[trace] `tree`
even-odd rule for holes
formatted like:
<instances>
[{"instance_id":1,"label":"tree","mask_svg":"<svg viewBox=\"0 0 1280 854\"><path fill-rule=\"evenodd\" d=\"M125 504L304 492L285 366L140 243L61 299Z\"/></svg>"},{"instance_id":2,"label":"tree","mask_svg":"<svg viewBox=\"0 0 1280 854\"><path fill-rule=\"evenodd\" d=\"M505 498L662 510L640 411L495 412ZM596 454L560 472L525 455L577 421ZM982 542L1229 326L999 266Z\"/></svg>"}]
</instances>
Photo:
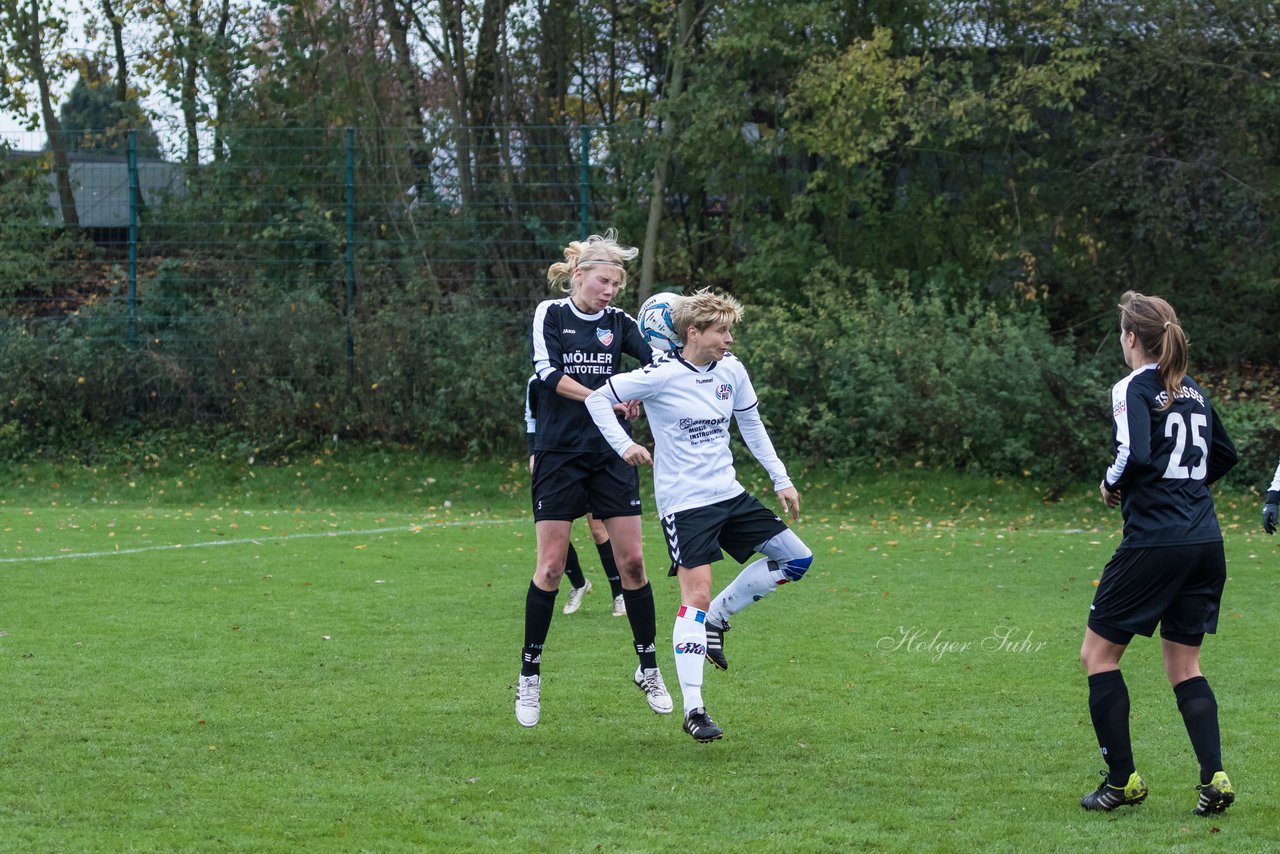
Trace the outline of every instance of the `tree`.
<instances>
[{"instance_id":1,"label":"tree","mask_svg":"<svg viewBox=\"0 0 1280 854\"><path fill-rule=\"evenodd\" d=\"M127 144L128 130L137 131L138 154L159 159L159 140L149 120L134 101L121 101L117 99L118 89L113 88L111 77L99 59L81 60L79 78L61 106L59 113L61 127L71 151L122 151Z\"/></svg>"},{"instance_id":2,"label":"tree","mask_svg":"<svg viewBox=\"0 0 1280 854\"><path fill-rule=\"evenodd\" d=\"M230 112L240 72L248 64L247 53L250 41L256 41L261 34L250 32L247 21L254 12L248 3L234 4L229 0L215 0L207 4L202 0L139 0L134 8L139 17L157 28L160 36L146 52L141 71L157 75L163 89L179 107L185 132L187 163L196 164L200 158L200 130L202 126L213 124L215 157L221 157L224 141L221 125L231 120Z\"/></svg>"},{"instance_id":3,"label":"tree","mask_svg":"<svg viewBox=\"0 0 1280 854\"><path fill-rule=\"evenodd\" d=\"M43 0L0 0L0 49L3 53L3 66L0 71L0 102L23 117L33 126L42 119L53 158L55 181L63 227L74 230L79 228L78 215L70 181L66 139L53 108L52 89L72 63L62 48L68 25L64 11ZM34 81L37 88L36 104L32 104L30 95L22 84L10 81Z\"/></svg>"},{"instance_id":4,"label":"tree","mask_svg":"<svg viewBox=\"0 0 1280 854\"><path fill-rule=\"evenodd\" d=\"M641 269L638 298L642 301L652 294L655 277L658 233L665 207L670 153L676 124L668 109L668 119L662 123L650 189L649 205L641 257ZM664 81L663 104L679 99L684 91L686 69L690 52L693 48L697 21L710 9L711 1L703 3L696 0L677 0L675 11L676 15L671 38L670 65Z\"/></svg>"}]
</instances>

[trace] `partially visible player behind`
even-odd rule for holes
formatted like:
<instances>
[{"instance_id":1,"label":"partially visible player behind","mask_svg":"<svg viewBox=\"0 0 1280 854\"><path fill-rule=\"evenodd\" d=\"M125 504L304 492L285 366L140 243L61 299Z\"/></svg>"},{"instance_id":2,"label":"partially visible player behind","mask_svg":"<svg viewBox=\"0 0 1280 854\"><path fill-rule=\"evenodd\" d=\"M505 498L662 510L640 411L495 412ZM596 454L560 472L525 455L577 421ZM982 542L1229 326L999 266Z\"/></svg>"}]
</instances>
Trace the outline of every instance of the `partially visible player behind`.
<instances>
[{"instance_id":1,"label":"partially visible player behind","mask_svg":"<svg viewBox=\"0 0 1280 854\"><path fill-rule=\"evenodd\" d=\"M633 465L654 463L655 496L671 560L670 574L678 577L681 601L672 633L676 667L683 697L685 730L699 743L719 739L724 733L708 714L701 694L712 613L723 620L787 582L800 580L812 564L812 552L781 519L745 490L736 478L730 444L730 422L735 419L745 443L770 476L784 512L798 519L800 497L773 447L759 413L757 398L744 365L727 350L733 341L731 328L742 316L738 301L704 290L681 299L671 314L683 347L638 370L612 377L586 401L593 419L618 455ZM655 445L654 458L619 427L612 408L628 400L643 401ZM722 549L741 562L757 552L764 556L746 566L713 603L711 564L723 558Z\"/></svg>"},{"instance_id":2,"label":"partially visible player behind","mask_svg":"<svg viewBox=\"0 0 1280 854\"><path fill-rule=\"evenodd\" d=\"M1236 463L1237 454L1203 390L1186 374L1188 341L1172 307L1163 299L1128 291L1119 303L1122 353L1132 372L1112 387L1115 457L1099 487L1107 507L1121 506L1124 520L1122 541L1103 571L1091 609L1080 655L1088 676L1090 714L1107 770L1103 784L1080 800L1085 809L1106 811L1145 800L1149 788L1136 770L1130 736L1130 699L1118 664L1134 634L1151 636L1159 623L1164 666L1200 767L1199 796L1193 813L1204 816L1224 811L1236 796L1222 765L1218 710L1215 696L1200 669L1200 647L1206 633L1215 633L1226 574L1223 540L1209 487Z\"/></svg>"},{"instance_id":3,"label":"partially visible player behind","mask_svg":"<svg viewBox=\"0 0 1280 854\"><path fill-rule=\"evenodd\" d=\"M1277 527L1278 504L1280 506L1280 464L1278 466L1267 493L1262 512L1262 522L1265 532L1273 535Z\"/></svg>"},{"instance_id":4,"label":"partially visible player behind","mask_svg":"<svg viewBox=\"0 0 1280 854\"><path fill-rule=\"evenodd\" d=\"M613 555L611 543L604 525L587 513L588 526L611 588L613 617L625 616L625 602L622 592L621 581ZM567 615L575 613L581 608L586 595L592 591L592 584L584 575L576 549L571 540L567 547L565 575L569 580L572 588L561 612ZM525 407L526 437L529 456L529 469L532 474L535 462L536 420L536 397L533 392L538 378L533 374L526 383Z\"/></svg>"},{"instance_id":5,"label":"partially visible player behind","mask_svg":"<svg viewBox=\"0 0 1280 854\"><path fill-rule=\"evenodd\" d=\"M536 568L526 594L523 644L514 711L521 726L537 726L541 711L541 659L553 615L555 599L564 570L572 522L589 511L604 523L613 547L638 663L632 679L656 714L670 714L673 706L656 661L656 623L652 588L646 576L642 552L639 485L636 470L617 458L594 425L582 401L620 369L624 353L644 365L653 357L633 318L610 304L626 283L625 262L637 256L639 250L619 245L613 232L570 243L564 250L564 260L548 267L548 281L566 292L564 298L545 300L536 307L531 329L531 355L536 376L537 414L532 496L537 544ZM637 407L631 402L619 406L620 414L633 418Z\"/></svg>"}]
</instances>

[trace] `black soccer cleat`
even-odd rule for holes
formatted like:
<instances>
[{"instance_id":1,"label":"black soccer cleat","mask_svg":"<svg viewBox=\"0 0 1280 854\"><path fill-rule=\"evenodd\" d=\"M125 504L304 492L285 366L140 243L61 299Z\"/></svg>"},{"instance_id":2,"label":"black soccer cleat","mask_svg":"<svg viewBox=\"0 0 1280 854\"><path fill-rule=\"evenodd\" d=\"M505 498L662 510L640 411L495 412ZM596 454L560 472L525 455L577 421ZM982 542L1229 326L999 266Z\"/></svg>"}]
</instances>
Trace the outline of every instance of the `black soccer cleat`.
<instances>
[{"instance_id":1,"label":"black soccer cleat","mask_svg":"<svg viewBox=\"0 0 1280 854\"><path fill-rule=\"evenodd\" d=\"M705 707L698 707L685 714L683 727L698 743L706 743L720 739L723 735L723 731L710 717L707 713Z\"/></svg>"},{"instance_id":2,"label":"black soccer cleat","mask_svg":"<svg viewBox=\"0 0 1280 854\"><path fill-rule=\"evenodd\" d=\"M1084 809L1097 811L1110 811L1124 805L1135 805L1145 800L1149 792L1145 783L1135 770L1123 787L1115 787L1104 781L1095 791L1085 795L1080 802ZM1106 772L1100 772L1105 776Z\"/></svg>"},{"instance_id":3,"label":"black soccer cleat","mask_svg":"<svg viewBox=\"0 0 1280 854\"><path fill-rule=\"evenodd\" d=\"M712 662L718 669L727 671L728 665L724 650L724 633L731 629L727 621L723 625L719 625L707 619L705 626L707 642L706 647L706 658Z\"/></svg>"},{"instance_id":4,"label":"black soccer cleat","mask_svg":"<svg viewBox=\"0 0 1280 854\"><path fill-rule=\"evenodd\" d=\"M1235 794L1230 781L1224 771L1217 771L1214 775L1210 783L1197 786L1199 793L1197 805L1193 811L1194 815L1207 816L1222 813L1234 802Z\"/></svg>"}]
</instances>

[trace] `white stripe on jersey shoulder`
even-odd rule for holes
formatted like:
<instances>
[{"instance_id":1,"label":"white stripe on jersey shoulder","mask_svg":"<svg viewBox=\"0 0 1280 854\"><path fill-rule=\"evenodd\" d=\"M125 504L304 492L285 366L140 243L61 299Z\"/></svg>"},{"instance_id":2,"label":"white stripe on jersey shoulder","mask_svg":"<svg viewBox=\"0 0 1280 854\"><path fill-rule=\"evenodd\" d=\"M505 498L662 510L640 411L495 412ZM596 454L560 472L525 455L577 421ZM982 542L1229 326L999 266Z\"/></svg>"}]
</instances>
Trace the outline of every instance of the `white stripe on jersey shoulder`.
<instances>
[{"instance_id":1,"label":"white stripe on jersey shoulder","mask_svg":"<svg viewBox=\"0 0 1280 854\"><path fill-rule=\"evenodd\" d=\"M540 365L546 365L549 361L549 356L546 346L545 336L546 318L550 307L556 304L558 300L544 300L536 306L531 329L531 355L534 368L534 376L541 379ZM548 365L545 370L550 370Z\"/></svg>"},{"instance_id":2,"label":"white stripe on jersey shoulder","mask_svg":"<svg viewBox=\"0 0 1280 854\"><path fill-rule=\"evenodd\" d=\"M1112 396L1113 406L1118 404L1124 400L1126 396L1128 388L1135 378L1149 370L1158 370L1158 365L1153 364L1145 365L1133 370L1130 374L1124 377L1115 383L1112 388Z\"/></svg>"}]
</instances>

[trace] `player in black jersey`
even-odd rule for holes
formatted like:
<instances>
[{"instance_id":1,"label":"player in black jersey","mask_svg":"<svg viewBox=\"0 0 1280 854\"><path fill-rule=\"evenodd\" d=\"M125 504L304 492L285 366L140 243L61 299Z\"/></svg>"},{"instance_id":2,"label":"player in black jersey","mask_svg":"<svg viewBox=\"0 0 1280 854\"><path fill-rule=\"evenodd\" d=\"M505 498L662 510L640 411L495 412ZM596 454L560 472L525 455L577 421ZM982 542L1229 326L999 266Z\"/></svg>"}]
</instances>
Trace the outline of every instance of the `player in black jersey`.
<instances>
[{"instance_id":1,"label":"player in black jersey","mask_svg":"<svg viewBox=\"0 0 1280 854\"><path fill-rule=\"evenodd\" d=\"M537 379L537 424L532 485L537 551L535 572L526 595L524 640L514 708L520 725L534 727L540 720L541 657L554 610L554 601L563 572L572 521L589 512L602 521L610 538L622 584L625 606L639 663L632 680L645 694L651 710L668 715L674 707L657 665L655 606L643 563L638 473L617 457L596 428L582 401L621 368L624 353L643 365L653 357L634 319L610 303L625 284L625 262L637 256L638 250L620 245L612 231L568 244L563 261L550 265L547 279L567 292L567 297L540 302L535 312L531 333L531 352ZM634 417L639 407L632 401L617 407L626 418Z\"/></svg>"},{"instance_id":2,"label":"player in black jersey","mask_svg":"<svg viewBox=\"0 0 1280 854\"><path fill-rule=\"evenodd\" d=\"M1278 465L1272 481L1268 489L1262 513L1262 522L1265 533L1274 534L1277 526L1278 506L1280 502L1280 465Z\"/></svg>"},{"instance_id":3,"label":"player in black jersey","mask_svg":"<svg viewBox=\"0 0 1280 854\"><path fill-rule=\"evenodd\" d=\"M587 523L611 589L613 617L625 616L625 605L620 578L613 555L612 545L603 524L587 513ZM571 540L567 546L565 576L569 579L572 588L562 611L565 615L576 613L593 586L583 573L576 549ZM532 473L536 459L535 450L537 422L535 391L538 381L536 375L530 377L526 384L525 407L526 436L529 455L529 468Z\"/></svg>"},{"instance_id":4,"label":"player in black jersey","mask_svg":"<svg viewBox=\"0 0 1280 854\"><path fill-rule=\"evenodd\" d=\"M1204 816L1223 811L1234 801L1235 793L1223 769L1216 698L1200 669L1200 647L1205 634L1215 632L1226 573L1222 536L1209 487L1236 463L1236 451L1202 389L1187 374L1187 339L1171 306L1165 300L1128 291L1119 303L1122 352L1132 372L1112 388L1115 457L1099 488L1107 507L1121 506L1124 522L1122 542L1103 572L1091 609L1080 656L1088 674L1090 714L1107 769L1105 782L1080 800L1086 810L1109 810L1146 799L1149 790L1135 768L1129 732L1130 702L1118 664L1134 634L1151 636L1159 623L1164 665L1200 767L1199 797L1194 812Z\"/></svg>"}]
</instances>

